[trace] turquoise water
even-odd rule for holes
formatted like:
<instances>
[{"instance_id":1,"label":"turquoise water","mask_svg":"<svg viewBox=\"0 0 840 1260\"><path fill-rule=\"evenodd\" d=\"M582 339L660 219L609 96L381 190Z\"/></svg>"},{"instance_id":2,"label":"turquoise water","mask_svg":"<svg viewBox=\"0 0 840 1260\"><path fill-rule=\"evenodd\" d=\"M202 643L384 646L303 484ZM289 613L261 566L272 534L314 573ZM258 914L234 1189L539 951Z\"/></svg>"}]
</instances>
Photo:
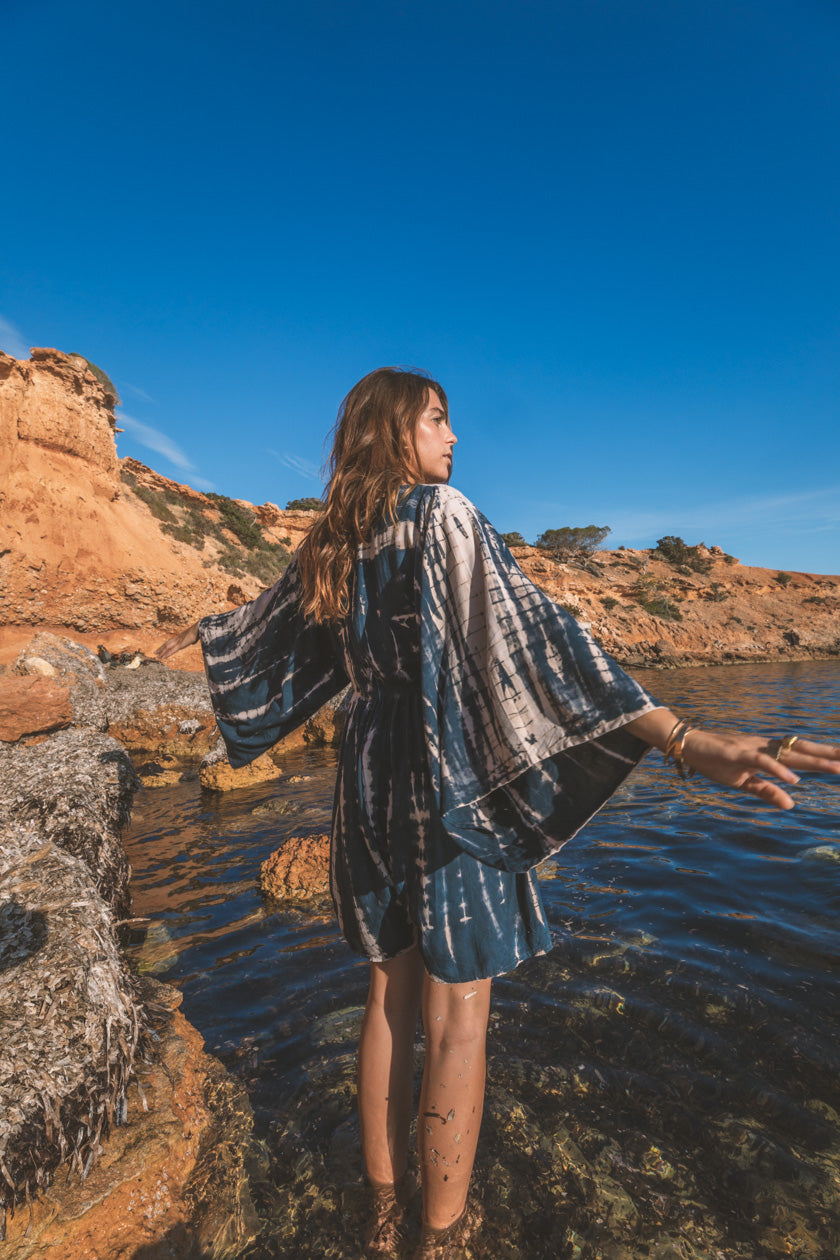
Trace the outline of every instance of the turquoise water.
<instances>
[{"instance_id":1,"label":"turquoise water","mask_svg":"<svg viewBox=\"0 0 840 1260\"><path fill-rule=\"evenodd\" d=\"M692 779L684 784L651 753L630 781L545 871L542 887L556 943L552 953L495 982L488 1046L488 1097L475 1178L487 1220L470 1253L477 1257L631 1260L838 1259L840 1237L840 785L821 775L802 779L792 813L774 812ZM328 830L336 754L305 750L289 756L277 783L224 796L202 793L196 782L140 793L127 845L134 872L135 912L153 920L130 947L136 964L184 990L184 1010L214 1052L247 1084L269 1173L255 1188L265 1234L249 1257L356 1256L363 1199L353 1092L354 1050L366 988L366 967L340 939L330 908L281 912L263 905L256 884L259 863L288 836ZM661 701L710 726L840 738L840 663L816 662L637 674ZM283 816L251 812L273 798L291 803Z\"/></svg>"}]
</instances>

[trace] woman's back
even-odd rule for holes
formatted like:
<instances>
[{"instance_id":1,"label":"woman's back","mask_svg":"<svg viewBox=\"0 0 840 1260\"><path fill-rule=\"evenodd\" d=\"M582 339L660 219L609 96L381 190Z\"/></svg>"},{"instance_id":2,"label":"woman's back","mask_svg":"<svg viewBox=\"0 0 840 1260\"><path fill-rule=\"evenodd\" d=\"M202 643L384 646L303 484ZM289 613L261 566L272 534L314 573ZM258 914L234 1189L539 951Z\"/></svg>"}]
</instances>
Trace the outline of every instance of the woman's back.
<instances>
[{"instance_id":1,"label":"woman's back","mask_svg":"<svg viewBox=\"0 0 840 1260\"><path fill-rule=\"evenodd\" d=\"M378 688L420 686L420 643L418 547L434 486L417 485L407 491L397 506L397 520L392 522L385 513L379 521L369 542L359 547L351 583L350 614L340 631L345 667L355 692L365 694Z\"/></svg>"}]
</instances>

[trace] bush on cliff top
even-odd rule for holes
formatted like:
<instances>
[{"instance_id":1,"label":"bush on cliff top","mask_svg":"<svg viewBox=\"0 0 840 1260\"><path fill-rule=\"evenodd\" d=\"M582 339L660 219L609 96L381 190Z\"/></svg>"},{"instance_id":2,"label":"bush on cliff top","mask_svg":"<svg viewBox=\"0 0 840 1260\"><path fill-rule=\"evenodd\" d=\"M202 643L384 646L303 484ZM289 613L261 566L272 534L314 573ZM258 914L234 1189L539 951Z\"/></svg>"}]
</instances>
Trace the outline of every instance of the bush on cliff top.
<instances>
[{"instance_id":1,"label":"bush on cliff top","mask_svg":"<svg viewBox=\"0 0 840 1260\"><path fill-rule=\"evenodd\" d=\"M301 511L324 511L326 506L324 502L319 498L315 497L304 497L306 498L294 499L287 502L286 510Z\"/></svg>"},{"instance_id":2,"label":"bush on cliff top","mask_svg":"<svg viewBox=\"0 0 840 1260\"><path fill-rule=\"evenodd\" d=\"M665 561L682 571L695 571L701 573L706 573L710 571L713 563L711 559L701 554L698 546L688 546L681 537L669 535L659 539L655 549Z\"/></svg>"},{"instance_id":3,"label":"bush on cliff top","mask_svg":"<svg viewBox=\"0 0 840 1260\"><path fill-rule=\"evenodd\" d=\"M537 547L550 552L558 559L574 556L591 556L599 549L611 531L609 527L591 525L584 527L563 527L544 531L536 540Z\"/></svg>"}]
</instances>

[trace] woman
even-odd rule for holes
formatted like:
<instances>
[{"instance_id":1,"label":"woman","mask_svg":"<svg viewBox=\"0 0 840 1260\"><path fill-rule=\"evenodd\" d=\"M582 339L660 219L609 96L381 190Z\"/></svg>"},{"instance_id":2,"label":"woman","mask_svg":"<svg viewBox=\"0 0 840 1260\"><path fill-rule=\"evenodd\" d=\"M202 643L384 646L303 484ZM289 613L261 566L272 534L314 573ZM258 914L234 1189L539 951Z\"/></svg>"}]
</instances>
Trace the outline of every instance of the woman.
<instances>
[{"instance_id":1,"label":"woman","mask_svg":"<svg viewBox=\"0 0 840 1260\"><path fill-rule=\"evenodd\" d=\"M795 784L798 770L840 771L840 749L789 736L781 741L691 729L625 674L569 616L526 578L489 522L449 484L455 443L444 389L421 373L383 367L362 379L342 403L335 431L325 509L277 584L243 608L205 618L157 649L161 660L200 639L216 716L233 765L243 765L276 742L350 682L352 692L343 739L333 815L331 891L343 935L372 965L359 1047L357 1075L363 1156L374 1199L363 1254L389 1255L402 1243L406 1206L417 1186L407 1166L417 1012L422 1010L426 1050L418 1123L423 1225L415 1257L454 1256L479 1224L479 1212L466 1202L483 1106L491 978L552 947L534 866L561 846L606 801L650 746L663 750L682 774L693 770L780 808L793 807L783 784Z\"/></svg>"}]
</instances>

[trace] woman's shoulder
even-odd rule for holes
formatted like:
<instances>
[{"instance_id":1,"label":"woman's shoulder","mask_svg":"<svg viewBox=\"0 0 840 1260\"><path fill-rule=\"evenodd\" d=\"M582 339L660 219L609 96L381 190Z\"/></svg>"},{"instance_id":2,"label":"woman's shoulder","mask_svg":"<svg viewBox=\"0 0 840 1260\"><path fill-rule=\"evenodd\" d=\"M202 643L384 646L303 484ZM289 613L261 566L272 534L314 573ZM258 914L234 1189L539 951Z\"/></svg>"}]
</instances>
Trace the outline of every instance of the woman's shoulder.
<instances>
[{"instance_id":1,"label":"woman's shoulder","mask_svg":"<svg viewBox=\"0 0 840 1260\"><path fill-rule=\"evenodd\" d=\"M472 502L457 488L446 483L420 483L411 487L405 501L411 501L418 506L422 506L444 516L469 514L480 516L480 512Z\"/></svg>"}]
</instances>

